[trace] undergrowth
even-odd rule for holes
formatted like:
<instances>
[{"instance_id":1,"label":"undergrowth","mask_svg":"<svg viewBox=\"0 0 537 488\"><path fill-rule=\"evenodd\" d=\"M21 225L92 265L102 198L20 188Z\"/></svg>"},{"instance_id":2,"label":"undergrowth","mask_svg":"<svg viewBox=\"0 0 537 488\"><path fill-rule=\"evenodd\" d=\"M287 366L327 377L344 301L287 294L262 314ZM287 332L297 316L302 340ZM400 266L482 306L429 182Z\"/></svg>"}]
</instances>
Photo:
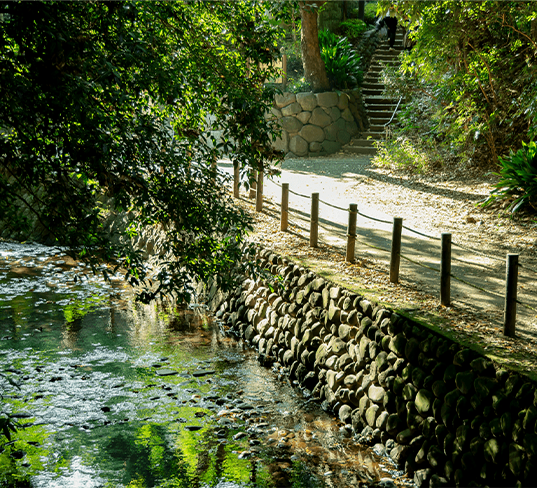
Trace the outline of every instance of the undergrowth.
<instances>
[{"instance_id":1,"label":"undergrowth","mask_svg":"<svg viewBox=\"0 0 537 488\"><path fill-rule=\"evenodd\" d=\"M374 144L377 149L377 153L372 160L372 163L377 166L417 173L421 174L441 167L442 163L441 156L434 141L421 139L417 137L411 137L405 134L401 134L382 141L374 141Z\"/></svg>"}]
</instances>

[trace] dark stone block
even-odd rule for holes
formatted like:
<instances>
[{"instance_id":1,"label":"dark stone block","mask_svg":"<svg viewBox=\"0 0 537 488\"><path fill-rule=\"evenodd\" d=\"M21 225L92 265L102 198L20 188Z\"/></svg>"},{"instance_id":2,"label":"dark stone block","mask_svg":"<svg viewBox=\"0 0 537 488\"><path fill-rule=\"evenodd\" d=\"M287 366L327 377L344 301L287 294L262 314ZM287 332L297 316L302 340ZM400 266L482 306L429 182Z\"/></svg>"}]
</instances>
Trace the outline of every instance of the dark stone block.
<instances>
[{"instance_id":1,"label":"dark stone block","mask_svg":"<svg viewBox=\"0 0 537 488\"><path fill-rule=\"evenodd\" d=\"M432 470L429 468L425 468L427 469L423 469L416 471L415 471L413 480L417 487L418 488L426 488L429 484L429 478L430 480L432 474Z\"/></svg>"},{"instance_id":2,"label":"dark stone block","mask_svg":"<svg viewBox=\"0 0 537 488\"><path fill-rule=\"evenodd\" d=\"M424 381L426 376L426 374L421 368L415 367L417 368L414 368L411 375L412 379L412 382L418 389L422 387Z\"/></svg>"},{"instance_id":3,"label":"dark stone block","mask_svg":"<svg viewBox=\"0 0 537 488\"><path fill-rule=\"evenodd\" d=\"M449 365L445 370L443 378L443 382L448 383L454 381L457 373L457 368L453 365Z\"/></svg>"},{"instance_id":4,"label":"dark stone block","mask_svg":"<svg viewBox=\"0 0 537 488\"><path fill-rule=\"evenodd\" d=\"M386 430L389 434L393 436L397 434L397 433L400 429L401 428L402 422L399 415L395 414L392 414L388 416L388 417L386 425Z\"/></svg>"},{"instance_id":5,"label":"dark stone block","mask_svg":"<svg viewBox=\"0 0 537 488\"><path fill-rule=\"evenodd\" d=\"M455 408L456 404L458 400L461 396L461 392L457 389L455 389L445 395L444 399L444 403L448 405L451 408Z\"/></svg>"},{"instance_id":6,"label":"dark stone block","mask_svg":"<svg viewBox=\"0 0 537 488\"><path fill-rule=\"evenodd\" d=\"M520 388L515 397L519 402L523 405L530 403L533 399L535 391L535 386L528 382L525 382Z\"/></svg>"},{"instance_id":7,"label":"dark stone block","mask_svg":"<svg viewBox=\"0 0 537 488\"><path fill-rule=\"evenodd\" d=\"M390 343L389 349L400 357L404 357L405 355L405 350L407 342L407 340L402 333L398 333L397 335L393 337Z\"/></svg>"},{"instance_id":8,"label":"dark stone block","mask_svg":"<svg viewBox=\"0 0 537 488\"><path fill-rule=\"evenodd\" d=\"M503 433L500 422L500 419L496 418L493 418L489 423L490 430L492 435L497 438L503 436Z\"/></svg>"},{"instance_id":9,"label":"dark stone block","mask_svg":"<svg viewBox=\"0 0 537 488\"><path fill-rule=\"evenodd\" d=\"M429 450L427 454L427 460L432 468L435 469L443 466L445 461L445 456L441 449L436 445L432 445Z\"/></svg>"},{"instance_id":10,"label":"dark stone block","mask_svg":"<svg viewBox=\"0 0 537 488\"><path fill-rule=\"evenodd\" d=\"M435 396L436 397L440 399L444 398L447 392L447 388L445 384L442 380L438 380L433 383L432 387L432 391Z\"/></svg>"},{"instance_id":11,"label":"dark stone block","mask_svg":"<svg viewBox=\"0 0 537 488\"><path fill-rule=\"evenodd\" d=\"M410 363L417 364L418 360L419 350L419 344L418 340L412 337L407 342L405 346L405 357Z\"/></svg>"},{"instance_id":12,"label":"dark stone block","mask_svg":"<svg viewBox=\"0 0 537 488\"><path fill-rule=\"evenodd\" d=\"M471 417L471 413L472 413L469 403L466 397L465 396L461 396L457 401L455 410L459 419L466 419Z\"/></svg>"},{"instance_id":13,"label":"dark stone block","mask_svg":"<svg viewBox=\"0 0 537 488\"><path fill-rule=\"evenodd\" d=\"M458 372L455 378L455 382L457 387L463 395L468 395L473 388L473 385L475 378L474 372Z\"/></svg>"},{"instance_id":14,"label":"dark stone block","mask_svg":"<svg viewBox=\"0 0 537 488\"><path fill-rule=\"evenodd\" d=\"M470 349L466 348L462 348L454 355L453 362L454 365L465 368L469 365L470 361L475 357L475 352Z\"/></svg>"},{"instance_id":15,"label":"dark stone block","mask_svg":"<svg viewBox=\"0 0 537 488\"><path fill-rule=\"evenodd\" d=\"M430 439L434 437L435 435L435 430L438 424L437 423L436 419L433 418L435 417L427 417L423 423L422 426L422 434L425 438Z\"/></svg>"},{"instance_id":16,"label":"dark stone block","mask_svg":"<svg viewBox=\"0 0 537 488\"><path fill-rule=\"evenodd\" d=\"M495 391L498 386L498 382L494 378L484 377L483 376L475 379L474 382L474 387L476 392L479 396L483 398L487 398L491 396L491 394Z\"/></svg>"},{"instance_id":17,"label":"dark stone block","mask_svg":"<svg viewBox=\"0 0 537 488\"><path fill-rule=\"evenodd\" d=\"M482 357L478 357L470 362L470 366L472 370L481 375L494 375L495 371L494 367L491 361Z\"/></svg>"},{"instance_id":18,"label":"dark stone block","mask_svg":"<svg viewBox=\"0 0 537 488\"><path fill-rule=\"evenodd\" d=\"M432 386L435 381L435 380L434 376L430 375L425 377L422 387L425 389L431 390L432 388Z\"/></svg>"},{"instance_id":19,"label":"dark stone block","mask_svg":"<svg viewBox=\"0 0 537 488\"><path fill-rule=\"evenodd\" d=\"M434 395L429 391L421 388L418 392L415 398L415 402L418 413L421 415L427 416L432 409L432 404L434 400Z\"/></svg>"},{"instance_id":20,"label":"dark stone block","mask_svg":"<svg viewBox=\"0 0 537 488\"><path fill-rule=\"evenodd\" d=\"M312 390L316 387L317 382L317 378L314 372L310 370L306 375L301 383L302 386L307 389Z\"/></svg>"},{"instance_id":21,"label":"dark stone block","mask_svg":"<svg viewBox=\"0 0 537 488\"><path fill-rule=\"evenodd\" d=\"M444 444L444 440L449 431L448 430L443 424L438 424L435 429L434 431L436 440L439 445L443 445Z\"/></svg>"},{"instance_id":22,"label":"dark stone block","mask_svg":"<svg viewBox=\"0 0 537 488\"><path fill-rule=\"evenodd\" d=\"M519 384L521 380L520 376L517 374L510 374L505 381L504 390L506 395L509 396L513 393L514 393L516 388Z\"/></svg>"}]
</instances>

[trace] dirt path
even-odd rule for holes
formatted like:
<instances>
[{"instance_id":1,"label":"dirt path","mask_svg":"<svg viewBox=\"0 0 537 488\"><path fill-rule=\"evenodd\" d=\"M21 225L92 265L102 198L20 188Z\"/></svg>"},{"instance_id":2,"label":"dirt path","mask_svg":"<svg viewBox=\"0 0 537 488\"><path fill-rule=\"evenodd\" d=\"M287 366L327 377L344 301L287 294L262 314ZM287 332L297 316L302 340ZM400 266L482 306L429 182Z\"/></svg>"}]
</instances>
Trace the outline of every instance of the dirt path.
<instances>
[{"instance_id":1,"label":"dirt path","mask_svg":"<svg viewBox=\"0 0 537 488\"><path fill-rule=\"evenodd\" d=\"M489 355L505 360L516 356L519 368L532 370L537 367L537 226L531 219L497 218L498 211L484 210L475 205L489 195L495 176L469 178L462 175L408 176L371 166L369 158L338 155L325 158L286 160L282 166L281 177L266 181L264 190L266 202L263 214L255 216L257 223L254 237L274 249L322 272L331 280L340 282L391 306L434 322L443 323L447 331L481 343ZM507 252L520 254L518 299L535 310L518 305L517 318L517 338L511 339L502 336L505 280L505 260ZM291 232L280 232L279 227L281 182L288 182L291 191L307 197L318 191L321 202L319 212L321 227L319 233L320 245L317 250L309 247L309 224L310 200L291 193L289 200ZM439 306L439 273L429 268L439 269L440 259L440 237L443 232L450 232L454 243L463 247L453 246L452 275L481 288L480 290L451 278L451 307ZM430 239L404 229L402 254L412 260L401 259L400 284L395 285L389 282L389 253L377 248L390 249L393 217L402 217L405 226L435 238ZM382 223L359 216L355 264L344 263L348 203L357 203L359 211L364 215L388 222ZM241 204L251 208L251 202L244 198ZM223 161L221 168L230 167Z\"/></svg>"}]
</instances>

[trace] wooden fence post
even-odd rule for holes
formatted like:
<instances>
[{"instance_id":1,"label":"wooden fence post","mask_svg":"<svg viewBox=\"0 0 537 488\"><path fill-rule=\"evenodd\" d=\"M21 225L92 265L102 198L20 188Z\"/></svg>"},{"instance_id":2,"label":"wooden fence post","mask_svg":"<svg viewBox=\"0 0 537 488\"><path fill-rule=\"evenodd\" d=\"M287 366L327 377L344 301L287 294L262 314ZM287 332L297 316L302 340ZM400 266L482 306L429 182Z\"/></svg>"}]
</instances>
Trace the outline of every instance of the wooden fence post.
<instances>
[{"instance_id":1,"label":"wooden fence post","mask_svg":"<svg viewBox=\"0 0 537 488\"><path fill-rule=\"evenodd\" d=\"M403 218L394 218L393 221L392 244L391 250L390 271L390 283L398 283L399 281L400 254L401 250L401 239Z\"/></svg>"},{"instance_id":2,"label":"wooden fence post","mask_svg":"<svg viewBox=\"0 0 537 488\"><path fill-rule=\"evenodd\" d=\"M506 282L505 301L504 324L503 334L506 336L513 337L515 336L515 329L516 315L518 266L518 262L519 254L507 254L506 267Z\"/></svg>"},{"instance_id":3,"label":"wooden fence post","mask_svg":"<svg viewBox=\"0 0 537 488\"><path fill-rule=\"evenodd\" d=\"M448 307L450 304L450 285L451 263L451 243L452 233L442 233L441 238L441 260L440 283L440 299L441 305Z\"/></svg>"},{"instance_id":4,"label":"wooden fence post","mask_svg":"<svg viewBox=\"0 0 537 488\"><path fill-rule=\"evenodd\" d=\"M310 228L310 247L318 247L318 229L319 207L319 193L312 193L311 200L311 205Z\"/></svg>"},{"instance_id":5,"label":"wooden fence post","mask_svg":"<svg viewBox=\"0 0 537 488\"><path fill-rule=\"evenodd\" d=\"M355 258L355 249L356 233L357 211L357 204L349 204L348 227L347 237L346 260L348 262L354 262Z\"/></svg>"},{"instance_id":6,"label":"wooden fence post","mask_svg":"<svg viewBox=\"0 0 537 488\"><path fill-rule=\"evenodd\" d=\"M256 192L256 210L257 212L261 212L263 207L263 183L264 171L259 169L258 174Z\"/></svg>"},{"instance_id":7,"label":"wooden fence post","mask_svg":"<svg viewBox=\"0 0 537 488\"><path fill-rule=\"evenodd\" d=\"M234 198L239 198L239 193L240 173L239 162L237 161L233 161L234 173L233 194Z\"/></svg>"},{"instance_id":8,"label":"wooden fence post","mask_svg":"<svg viewBox=\"0 0 537 488\"><path fill-rule=\"evenodd\" d=\"M287 231L288 225L288 213L289 191L289 183L282 183L281 211L281 231Z\"/></svg>"},{"instance_id":9,"label":"wooden fence post","mask_svg":"<svg viewBox=\"0 0 537 488\"><path fill-rule=\"evenodd\" d=\"M216 185L217 177L217 171L218 173L217 164L217 159L215 156L212 161L211 167L211 171L212 185L214 186Z\"/></svg>"},{"instance_id":10,"label":"wooden fence post","mask_svg":"<svg viewBox=\"0 0 537 488\"><path fill-rule=\"evenodd\" d=\"M252 170L250 177L250 183L249 198L251 199L256 198L257 190L256 192L257 184L256 182L257 178L257 172L256 170Z\"/></svg>"},{"instance_id":11,"label":"wooden fence post","mask_svg":"<svg viewBox=\"0 0 537 488\"><path fill-rule=\"evenodd\" d=\"M282 91L285 91L287 83L287 64L288 60L287 58L287 54L283 54L282 61Z\"/></svg>"}]
</instances>

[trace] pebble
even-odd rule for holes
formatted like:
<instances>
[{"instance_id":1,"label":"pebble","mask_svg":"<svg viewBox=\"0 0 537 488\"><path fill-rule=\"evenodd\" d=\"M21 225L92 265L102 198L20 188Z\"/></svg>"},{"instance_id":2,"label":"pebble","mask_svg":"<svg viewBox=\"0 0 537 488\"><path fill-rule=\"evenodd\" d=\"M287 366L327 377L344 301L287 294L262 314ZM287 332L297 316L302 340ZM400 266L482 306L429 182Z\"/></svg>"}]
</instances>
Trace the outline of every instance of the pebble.
<instances>
[{"instance_id":1,"label":"pebble","mask_svg":"<svg viewBox=\"0 0 537 488\"><path fill-rule=\"evenodd\" d=\"M245 432L240 432L236 434L233 437L234 440L239 440L245 437L247 437L247 433Z\"/></svg>"},{"instance_id":2,"label":"pebble","mask_svg":"<svg viewBox=\"0 0 537 488\"><path fill-rule=\"evenodd\" d=\"M169 369L163 368L156 371L156 375L161 376L168 376L177 375L178 373L179 372Z\"/></svg>"}]
</instances>

